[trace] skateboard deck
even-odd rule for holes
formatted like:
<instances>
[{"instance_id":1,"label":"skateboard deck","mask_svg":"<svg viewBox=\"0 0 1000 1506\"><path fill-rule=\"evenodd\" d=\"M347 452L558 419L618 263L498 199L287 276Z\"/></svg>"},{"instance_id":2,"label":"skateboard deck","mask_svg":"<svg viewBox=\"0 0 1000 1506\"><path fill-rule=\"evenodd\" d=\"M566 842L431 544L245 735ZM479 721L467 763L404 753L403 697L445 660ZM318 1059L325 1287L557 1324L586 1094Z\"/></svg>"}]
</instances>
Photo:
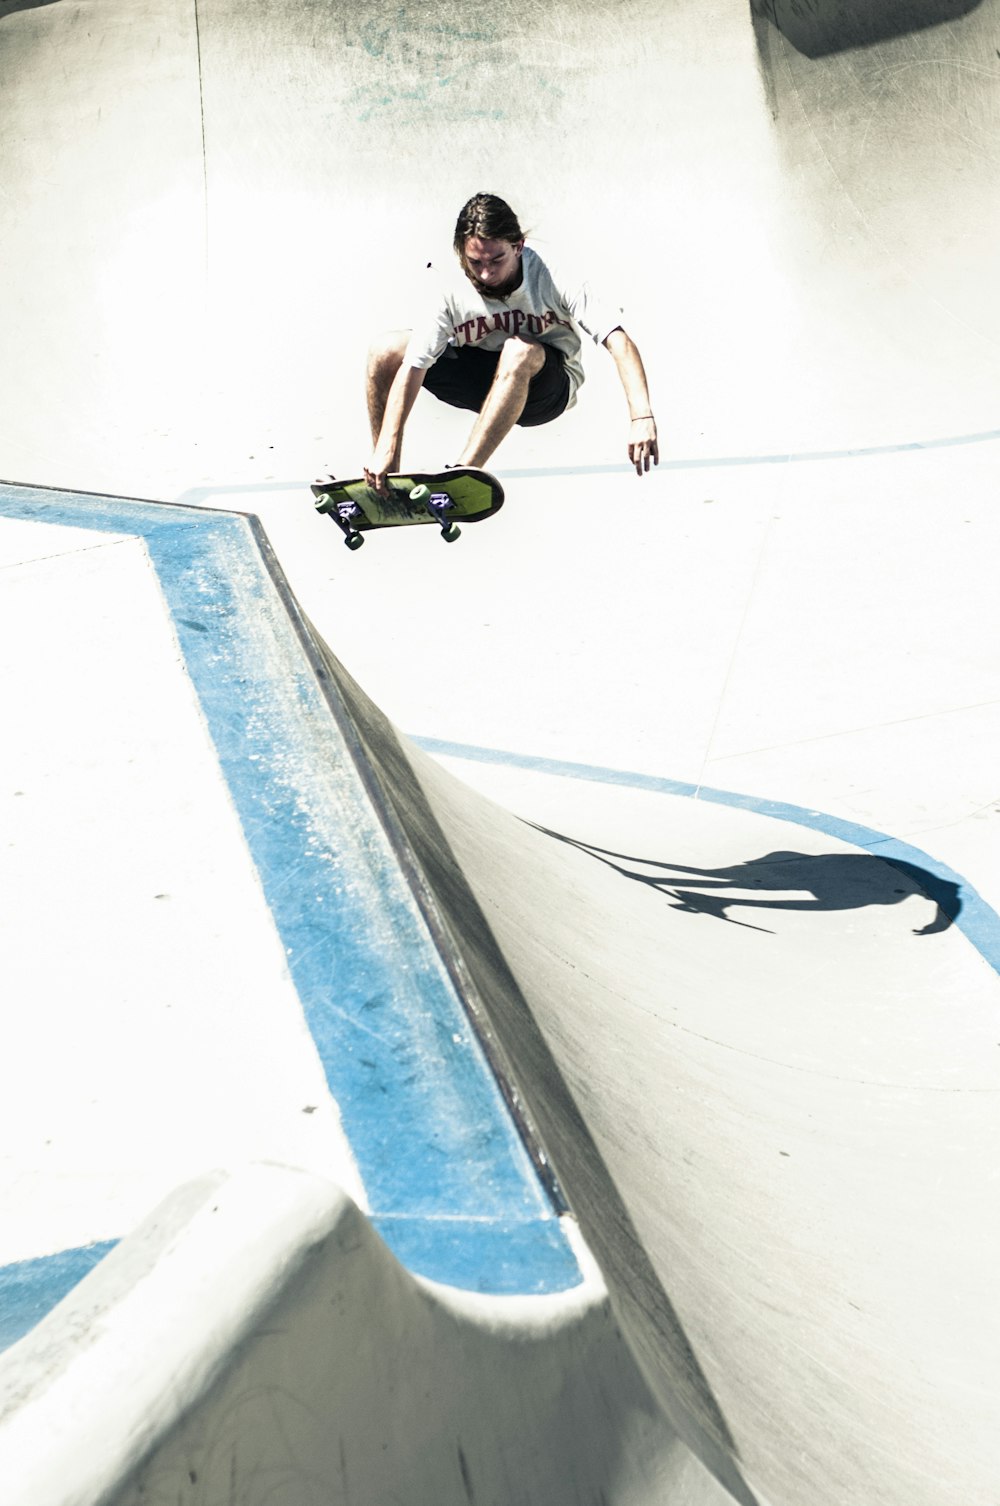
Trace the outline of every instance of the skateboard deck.
<instances>
[{"instance_id":1,"label":"skateboard deck","mask_svg":"<svg viewBox=\"0 0 1000 1506\"><path fill-rule=\"evenodd\" d=\"M344 542L352 550L363 545L364 531L392 527L437 523L446 542L452 542L461 535L457 520L476 523L495 514L503 504L504 492L500 482L488 472L476 468L458 467L437 473L413 472L393 474L387 478L389 497L383 497L362 478L339 480L333 477L313 483L311 487L317 511L331 517L344 534Z\"/></svg>"}]
</instances>

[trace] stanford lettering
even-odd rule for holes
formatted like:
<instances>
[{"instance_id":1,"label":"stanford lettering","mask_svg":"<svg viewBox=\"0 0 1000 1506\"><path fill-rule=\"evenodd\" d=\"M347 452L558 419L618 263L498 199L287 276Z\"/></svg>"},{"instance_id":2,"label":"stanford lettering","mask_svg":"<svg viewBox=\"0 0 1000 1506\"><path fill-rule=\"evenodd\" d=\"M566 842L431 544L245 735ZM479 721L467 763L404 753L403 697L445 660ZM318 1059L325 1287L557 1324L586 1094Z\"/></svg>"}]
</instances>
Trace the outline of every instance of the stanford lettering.
<instances>
[{"instance_id":1,"label":"stanford lettering","mask_svg":"<svg viewBox=\"0 0 1000 1506\"><path fill-rule=\"evenodd\" d=\"M562 319L551 309L536 313L515 309L492 313L492 317L481 315L471 318L452 326L456 345L475 345L497 332L517 337L522 331L531 336L540 337L556 324L571 330L571 321Z\"/></svg>"}]
</instances>

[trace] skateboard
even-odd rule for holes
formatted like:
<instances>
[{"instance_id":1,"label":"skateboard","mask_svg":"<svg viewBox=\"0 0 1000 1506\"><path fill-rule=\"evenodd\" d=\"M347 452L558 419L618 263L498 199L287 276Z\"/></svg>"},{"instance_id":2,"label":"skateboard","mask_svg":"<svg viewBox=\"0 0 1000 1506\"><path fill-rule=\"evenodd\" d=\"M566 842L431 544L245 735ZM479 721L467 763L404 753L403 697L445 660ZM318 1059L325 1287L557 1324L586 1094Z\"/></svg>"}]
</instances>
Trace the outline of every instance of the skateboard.
<instances>
[{"instance_id":1,"label":"skateboard","mask_svg":"<svg viewBox=\"0 0 1000 1506\"><path fill-rule=\"evenodd\" d=\"M503 504L504 492L500 482L485 470L467 467L458 467L435 473L414 472L393 474L386 479L390 497L383 497L362 478L339 480L332 477L313 483L311 487L317 511L330 516L344 534L344 543L354 551L363 544L365 531L389 527L436 523L443 538L449 544L459 537L461 531L456 520L478 522L495 514Z\"/></svg>"}]
</instances>

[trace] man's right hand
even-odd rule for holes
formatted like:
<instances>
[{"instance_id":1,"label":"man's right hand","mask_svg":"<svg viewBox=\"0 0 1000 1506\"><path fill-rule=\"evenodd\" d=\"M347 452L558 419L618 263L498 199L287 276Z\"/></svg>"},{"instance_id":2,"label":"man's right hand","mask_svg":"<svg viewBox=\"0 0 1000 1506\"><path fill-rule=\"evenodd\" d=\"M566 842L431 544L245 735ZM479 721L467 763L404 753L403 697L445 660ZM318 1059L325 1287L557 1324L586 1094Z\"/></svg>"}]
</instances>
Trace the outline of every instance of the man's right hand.
<instances>
[{"instance_id":1,"label":"man's right hand","mask_svg":"<svg viewBox=\"0 0 1000 1506\"><path fill-rule=\"evenodd\" d=\"M363 469L366 483L383 497L388 497L389 493L387 478L392 469L393 459L391 455L386 455L382 450L377 450Z\"/></svg>"}]
</instances>

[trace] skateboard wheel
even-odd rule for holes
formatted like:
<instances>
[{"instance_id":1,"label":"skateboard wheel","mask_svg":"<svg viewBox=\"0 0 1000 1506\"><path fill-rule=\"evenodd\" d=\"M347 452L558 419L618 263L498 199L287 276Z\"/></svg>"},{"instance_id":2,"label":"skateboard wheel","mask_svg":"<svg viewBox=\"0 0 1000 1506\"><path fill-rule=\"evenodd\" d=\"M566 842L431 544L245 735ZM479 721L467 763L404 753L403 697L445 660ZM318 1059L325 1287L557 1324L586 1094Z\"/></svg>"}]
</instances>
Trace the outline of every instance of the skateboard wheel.
<instances>
[{"instance_id":1,"label":"skateboard wheel","mask_svg":"<svg viewBox=\"0 0 1000 1506\"><path fill-rule=\"evenodd\" d=\"M461 529L453 522L442 528L442 537L445 542L449 543L453 542L459 538L461 534Z\"/></svg>"},{"instance_id":2,"label":"skateboard wheel","mask_svg":"<svg viewBox=\"0 0 1000 1506\"><path fill-rule=\"evenodd\" d=\"M332 510L333 504L332 494L323 492L317 495L315 501L315 508L320 514L325 514Z\"/></svg>"},{"instance_id":3,"label":"skateboard wheel","mask_svg":"<svg viewBox=\"0 0 1000 1506\"><path fill-rule=\"evenodd\" d=\"M365 543L363 535L359 532L346 534L344 542L346 546L353 551L359 549Z\"/></svg>"},{"instance_id":4,"label":"skateboard wheel","mask_svg":"<svg viewBox=\"0 0 1000 1506\"><path fill-rule=\"evenodd\" d=\"M420 505L426 505L430 498L431 494L429 488L424 484L417 484L409 493L409 500L415 504Z\"/></svg>"}]
</instances>

